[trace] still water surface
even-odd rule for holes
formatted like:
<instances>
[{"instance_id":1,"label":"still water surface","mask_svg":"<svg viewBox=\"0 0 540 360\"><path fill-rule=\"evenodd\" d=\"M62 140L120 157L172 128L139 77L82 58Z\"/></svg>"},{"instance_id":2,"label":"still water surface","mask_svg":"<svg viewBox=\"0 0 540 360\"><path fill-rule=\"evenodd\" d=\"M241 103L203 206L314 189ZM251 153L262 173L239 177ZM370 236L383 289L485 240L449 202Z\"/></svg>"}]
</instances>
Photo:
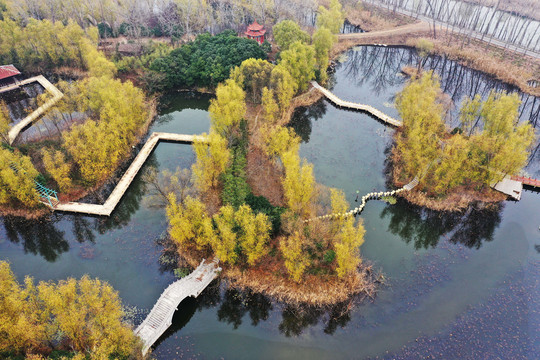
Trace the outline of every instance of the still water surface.
<instances>
[{"instance_id":1,"label":"still water surface","mask_svg":"<svg viewBox=\"0 0 540 360\"><path fill-rule=\"evenodd\" d=\"M461 214L448 214L433 212L399 202L394 206L372 200L362 214L367 232L362 251L364 258L385 274L387 282L376 298L361 301L349 311L343 304L327 309L299 309L271 301L263 296L228 290L224 283L211 286L197 299L187 299L180 306L171 328L157 345L153 355L158 359L199 358L255 359L362 359L366 358L415 359L431 356L438 359L540 359L540 287L538 283L540 276L540 194L525 191L520 202L506 202L492 210L471 209ZM166 229L164 210L148 207L148 190L139 175L110 219L54 214L40 222L3 218L0 227L0 258L9 260L19 280L28 274L38 280L53 280L86 274L109 281L119 292L124 302L138 313L134 321L139 322L174 277L166 264L160 265L161 245L156 241ZM357 189L361 193L386 189L385 162L393 131L365 114L337 109L325 100L305 109L297 110L292 124L302 137L301 154L314 164L317 181L344 190L353 205ZM416 59L413 51L401 48L359 47L343 56L333 78L333 91L343 99L368 103L395 117L398 112L391 106L394 94L402 88L405 80L398 72L401 66ZM160 116L150 130L194 134L209 130L208 96L177 94L162 98ZM426 64L441 75L441 82L457 104L470 90L486 95L490 88L513 90L487 77L440 58L430 58ZM173 170L178 166L188 167L195 161L190 145L161 143L143 169L143 173L152 167ZM528 102L523 108L521 119L536 122L537 98L522 96ZM527 171L540 178L537 158L533 156Z\"/></svg>"}]
</instances>

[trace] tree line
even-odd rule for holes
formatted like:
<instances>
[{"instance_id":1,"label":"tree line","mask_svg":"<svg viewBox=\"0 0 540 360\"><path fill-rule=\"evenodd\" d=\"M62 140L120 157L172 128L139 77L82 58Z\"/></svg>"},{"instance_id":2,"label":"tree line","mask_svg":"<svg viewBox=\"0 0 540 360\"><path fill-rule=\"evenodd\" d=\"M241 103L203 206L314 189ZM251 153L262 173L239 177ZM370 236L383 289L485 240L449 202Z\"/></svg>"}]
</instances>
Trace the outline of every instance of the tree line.
<instances>
[{"instance_id":1,"label":"tree line","mask_svg":"<svg viewBox=\"0 0 540 360\"><path fill-rule=\"evenodd\" d=\"M56 358L83 360L81 359L141 358L141 344L128 325L123 319L125 315L118 294L108 283L85 276L78 280L72 278L55 282L40 282L36 284L32 278L26 277L22 284L17 281L7 262L0 260L0 357L8 359L24 355L28 359L46 359L40 354L56 352Z\"/></svg>"},{"instance_id":2,"label":"tree line","mask_svg":"<svg viewBox=\"0 0 540 360\"><path fill-rule=\"evenodd\" d=\"M27 22L31 19L46 20L65 23L70 20L74 21L82 28L98 26L101 37L125 35L136 38L144 36L166 36L177 39L182 36L208 32L214 34L230 29L240 30L247 23L255 19L262 23L272 24L286 18L295 20L303 25L314 25L319 4L317 0L268 1L254 0L171 0L147 1L130 0L110 1L86 0L66 2L61 0L28 0L24 1L10 0L0 0L0 17L4 8L4 18L9 17L17 21Z\"/></svg>"}]
</instances>

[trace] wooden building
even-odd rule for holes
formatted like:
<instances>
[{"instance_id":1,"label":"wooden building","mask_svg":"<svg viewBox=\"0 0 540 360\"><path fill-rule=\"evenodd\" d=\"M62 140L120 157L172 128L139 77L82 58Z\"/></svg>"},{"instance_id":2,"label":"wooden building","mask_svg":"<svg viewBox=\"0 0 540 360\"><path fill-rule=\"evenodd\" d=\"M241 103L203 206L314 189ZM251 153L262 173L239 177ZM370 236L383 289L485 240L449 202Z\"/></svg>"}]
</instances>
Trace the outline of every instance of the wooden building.
<instances>
[{"instance_id":1,"label":"wooden building","mask_svg":"<svg viewBox=\"0 0 540 360\"><path fill-rule=\"evenodd\" d=\"M251 24L248 27L245 33L247 37L247 38L255 40L260 44L261 44L265 41L265 37L266 31L263 26L259 24L256 21Z\"/></svg>"},{"instance_id":2,"label":"wooden building","mask_svg":"<svg viewBox=\"0 0 540 360\"><path fill-rule=\"evenodd\" d=\"M9 86L15 84L17 80L17 76L21 74L19 70L14 67L16 66L10 65L1 65L0 68L0 88L2 87Z\"/></svg>"}]
</instances>

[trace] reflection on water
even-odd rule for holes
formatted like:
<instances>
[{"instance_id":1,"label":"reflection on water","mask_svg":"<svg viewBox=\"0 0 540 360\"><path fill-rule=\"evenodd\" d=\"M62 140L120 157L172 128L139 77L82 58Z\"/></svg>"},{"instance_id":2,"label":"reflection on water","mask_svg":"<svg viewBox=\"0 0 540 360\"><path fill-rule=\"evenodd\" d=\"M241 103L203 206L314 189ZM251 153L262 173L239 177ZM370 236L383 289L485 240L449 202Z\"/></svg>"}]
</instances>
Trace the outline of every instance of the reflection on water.
<instances>
[{"instance_id":1,"label":"reflection on water","mask_svg":"<svg viewBox=\"0 0 540 360\"><path fill-rule=\"evenodd\" d=\"M501 210L504 205L498 204L484 209L480 209L473 205L463 212L443 212L431 210L410 204L401 198L395 205L385 207L381 214L381 218L389 217L388 231L398 236L407 243L413 243L416 249L436 247L441 238L447 239L453 243L459 243L471 248L479 249L484 241L492 241L495 230L501 221Z\"/></svg>"},{"instance_id":2,"label":"reflection on water","mask_svg":"<svg viewBox=\"0 0 540 360\"><path fill-rule=\"evenodd\" d=\"M223 300L217 312L218 320L231 325L236 330L242 323L242 319L247 312L251 320L251 325L256 326L262 320L267 320L269 315L269 311L272 310L272 305L269 299L263 295L254 293L249 291L241 291L234 289L226 289Z\"/></svg>"},{"instance_id":3,"label":"reflection on water","mask_svg":"<svg viewBox=\"0 0 540 360\"><path fill-rule=\"evenodd\" d=\"M326 102L321 99L311 106L307 107L300 107L295 110L289 124L290 127L293 128L297 135L301 138L303 142L307 143L310 139L311 130L312 126L312 122L317 120L323 117L326 112Z\"/></svg>"},{"instance_id":4,"label":"reflection on water","mask_svg":"<svg viewBox=\"0 0 540 360\"><path fill-rule=\"evenodd\" d=\"M31 220L15 217L2 217L3 224L8 240L17 244L21 244L25 252L41 256L49 262L54 262L60 254L69 251L70 247L68 243L64 238L64 232L57 229L55 225L55 217L48 219Z\"/></svg>"},{"instance_id":5,"label":"reflection on water","mask_svg":"<svg viewBox=\"0 0 540 360\"><path fill-rule=\"evenodd\" d=\"M14 124L18 122L27 116L33 111L37 109L36 97L44 92L44 88L38 83L29 83L31 84L24 85L14 90L2 93L0 93L0 101L3 101L7 106Z\"/></svg>"},{"instance_id":6,"label":"reflection on water","mask_svg":"<svg viewBox=\"0 0 540 360\"><path fill-rule=\"evenodd\" d=\"M368 87L373 94L379 96L388 95L388 100L393 100L394 93L388 94L388 89L403 84L406 79L402 76L397 76L404 66L411 65L415 66L421 60L414 49L401 47L362 46L346 52L346 60L338 70L358 87ZM516 88L481 72L462 66L457 62L449 59L445 56L431 55L425 60L424 70L433 70L439 75L442 89L445 93L449 94L456 106L467 96L472 97L478 93L484 98L493 90L498 91L519 92L522 103L520 110L520 116L522 120L529 120L535 127L540 116L540 98L522 93Z\"/></svg>"}]
</instances>

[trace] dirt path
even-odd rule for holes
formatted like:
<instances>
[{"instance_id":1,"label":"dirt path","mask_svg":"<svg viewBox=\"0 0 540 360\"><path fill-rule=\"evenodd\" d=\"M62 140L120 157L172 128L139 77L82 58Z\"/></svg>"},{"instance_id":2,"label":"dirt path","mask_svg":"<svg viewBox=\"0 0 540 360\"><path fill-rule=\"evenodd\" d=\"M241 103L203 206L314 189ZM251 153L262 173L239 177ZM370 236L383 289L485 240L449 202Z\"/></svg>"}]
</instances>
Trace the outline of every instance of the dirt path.
<instances>
[{"instance_id":1,"label":"dirt path","mask_svg":"<svg viewBox=\"0 0 540 360\"><path fill-rule=\"evenodd\" d=\"M382 30L370 32L361 33L339 34L338 37L339 41L347 41L349 40L360 41L385 38L393 36L404 35L412 33L430 32L430 27L428 23L423 21L420 21L415 23L396 27L391 29Z\"/></svg>"}]
</instances>

